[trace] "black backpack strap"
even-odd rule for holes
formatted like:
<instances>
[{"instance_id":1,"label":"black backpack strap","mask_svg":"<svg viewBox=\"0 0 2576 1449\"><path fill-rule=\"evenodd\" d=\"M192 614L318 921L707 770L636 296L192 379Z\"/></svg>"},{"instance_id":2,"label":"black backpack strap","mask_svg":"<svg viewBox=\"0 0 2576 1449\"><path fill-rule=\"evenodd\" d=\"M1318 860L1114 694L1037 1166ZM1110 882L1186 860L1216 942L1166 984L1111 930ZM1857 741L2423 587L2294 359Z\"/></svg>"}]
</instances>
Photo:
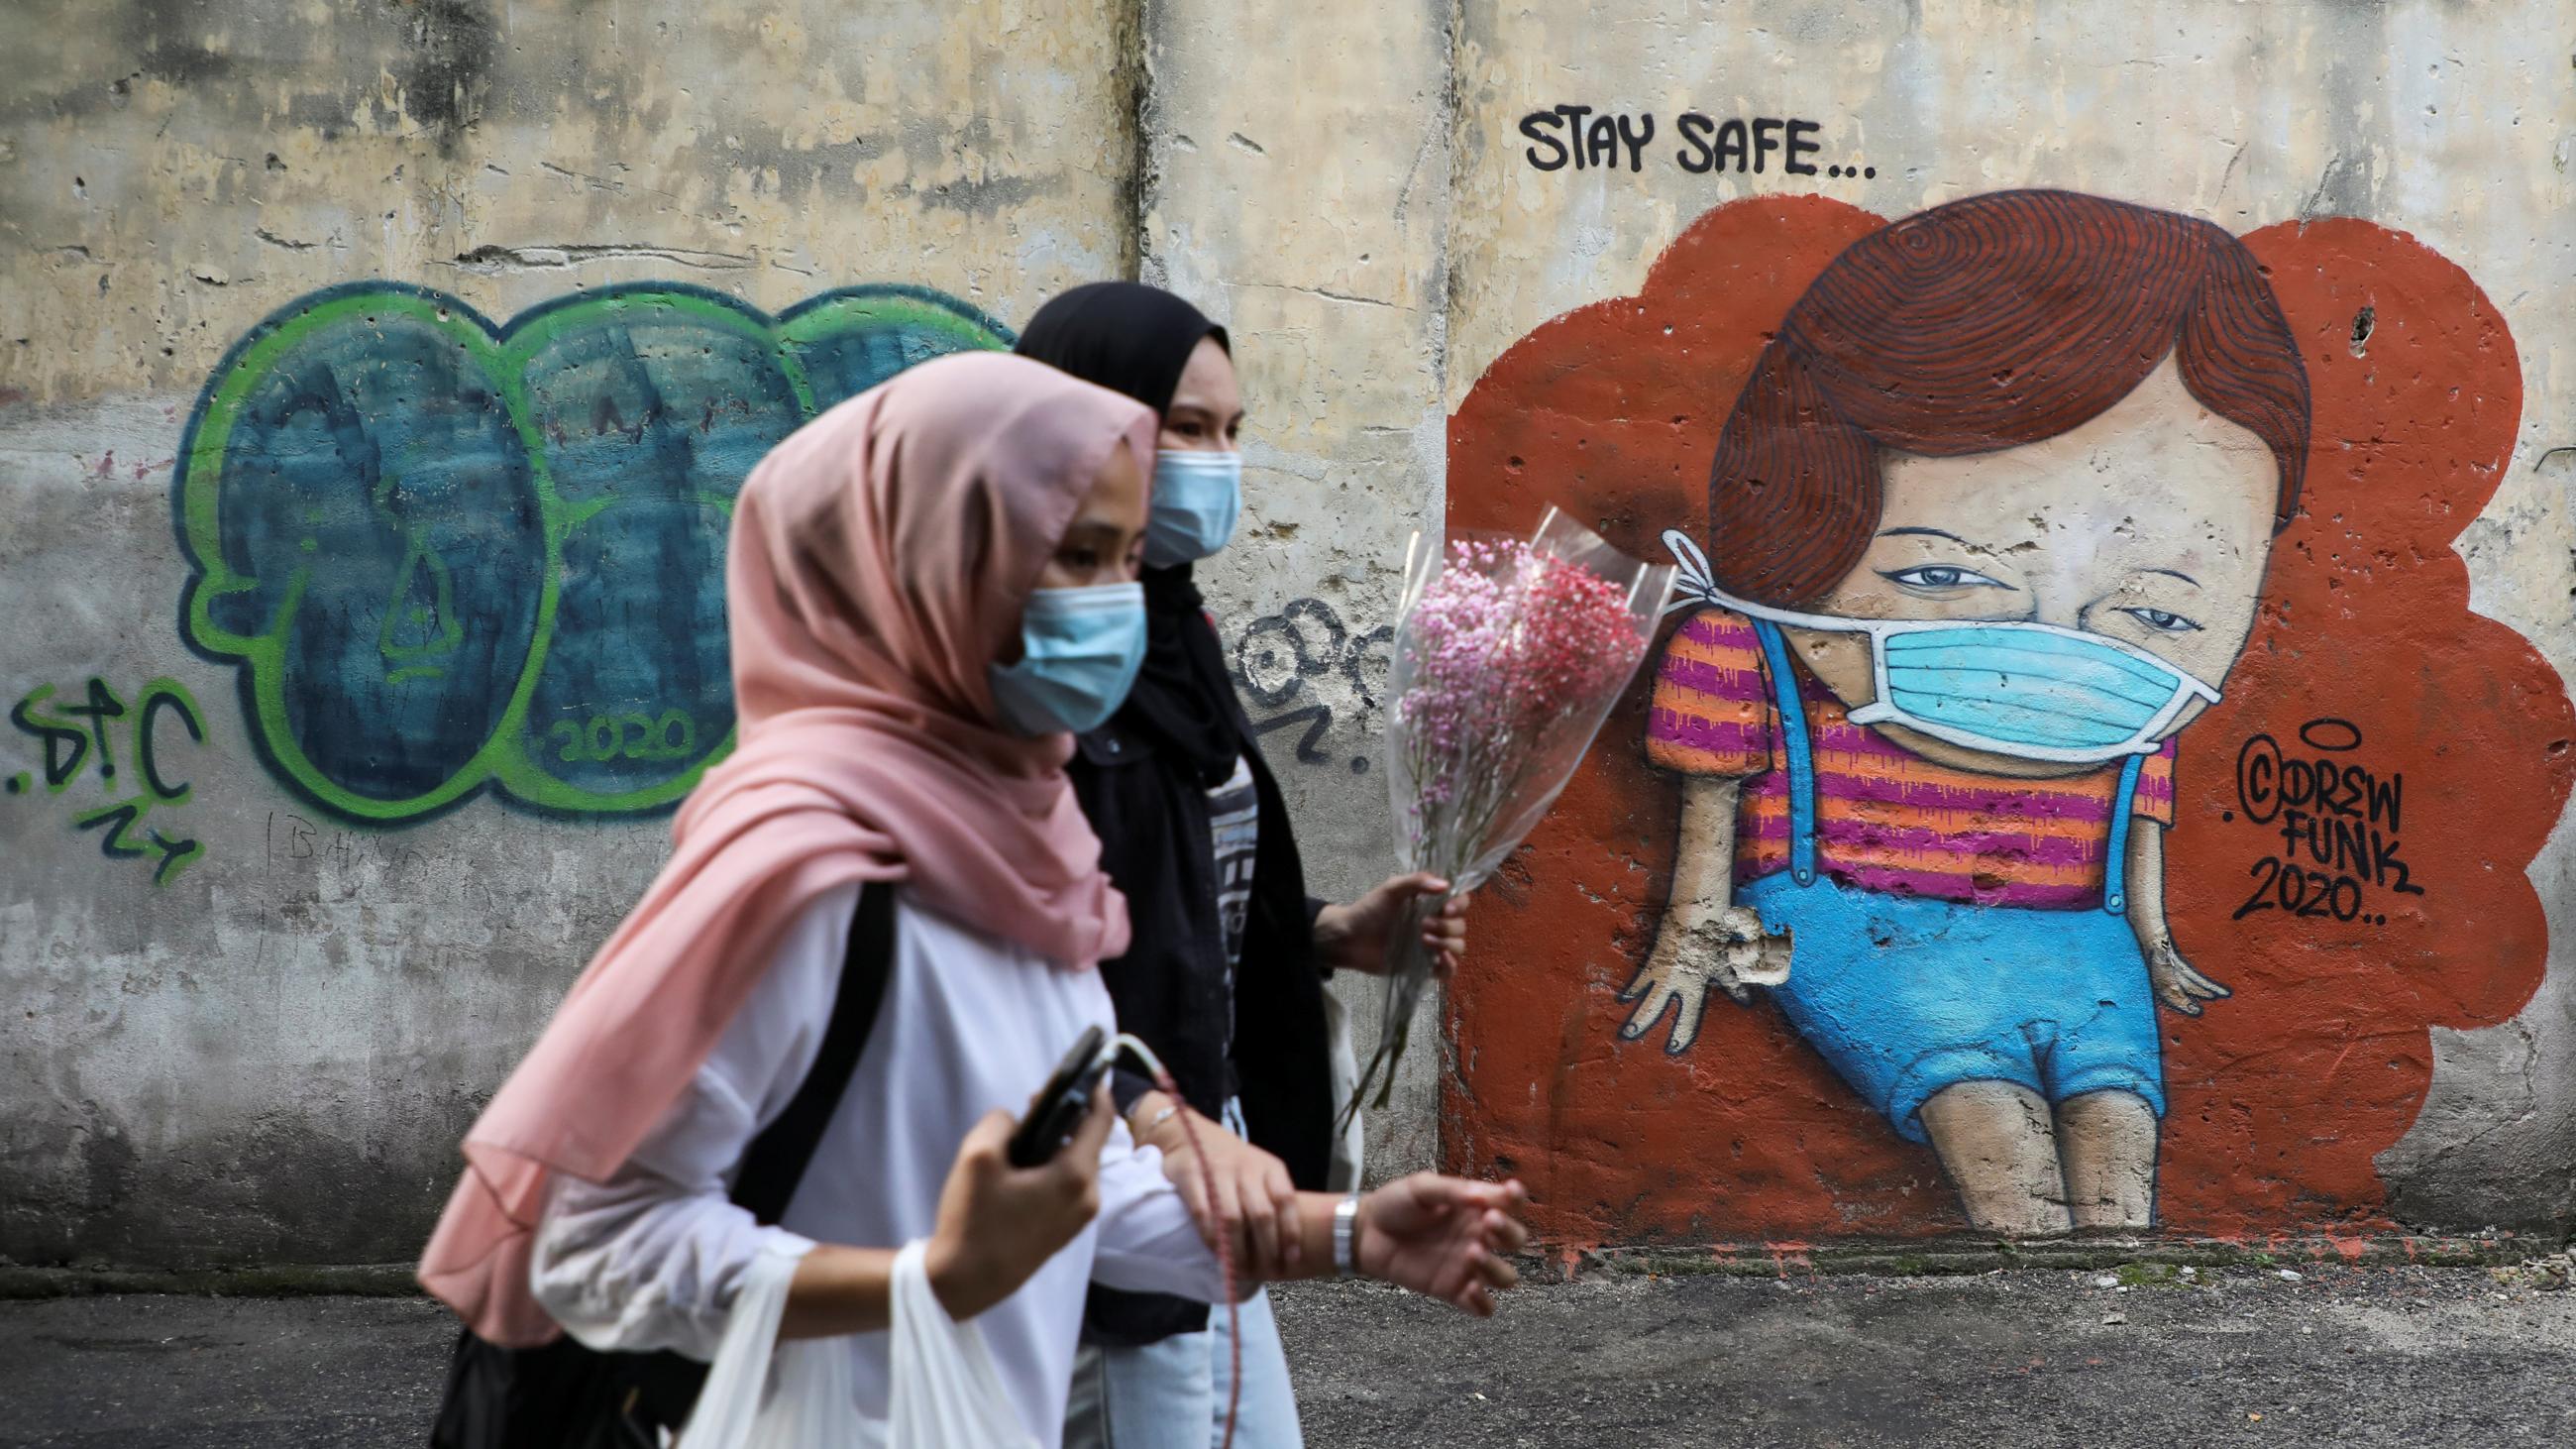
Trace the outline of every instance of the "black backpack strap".
<instances>
[{"instance_id":1,"label":"black backpack strap","mask_svg":"<svg viewBox=\"0 0 2576 1449\"><path fill-rule=\"evenodd\" d=\"M709 1366L673 1353L595 1353L566 1336L535 1350L513 1350L486 1343L468 1330L460 1335L431 1440L436 1449L642 1449L661 1441L660 1428L679 1429L691 1411ZM731 1198L766 1225L781 1218L843 1096L879 1013L893 965L895 940L894 887L877 881L863 886L853 921L841 979L818 1054L788 1106L747 1148Z\"/></svg>"},{"instance_id":2,"label":"black backpack strap","mask_svg":"<svg viewBox=\"0 0 2576 1449\"><path fill-rule=\"evenodd\" d=\"M863 887L853 919L841 980L818 1053L799 1088L782 1113L748 1146L730 1198L764 1224L775 1224L781 1219L847 1088L879 1012L893 965L895 945L894 885L889 882L869 882Z\"/></svg>"}]
</instances>

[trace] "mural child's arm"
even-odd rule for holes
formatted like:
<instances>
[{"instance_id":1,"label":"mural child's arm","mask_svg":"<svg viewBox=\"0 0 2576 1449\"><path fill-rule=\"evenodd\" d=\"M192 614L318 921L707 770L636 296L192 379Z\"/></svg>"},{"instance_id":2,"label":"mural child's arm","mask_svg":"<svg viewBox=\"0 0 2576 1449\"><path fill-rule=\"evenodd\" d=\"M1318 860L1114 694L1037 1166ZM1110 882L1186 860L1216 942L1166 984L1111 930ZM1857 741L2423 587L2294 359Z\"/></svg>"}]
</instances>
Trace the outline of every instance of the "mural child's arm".
<instances>
[{"instance_id":1,"label":"mural child's arm","mask_svg":"<svg viewBox=\"0 0 2576 1449\"><path fill-rule=\"evenodd\" d=\"M1696 775L1686 777L1670 896L1650 958L1617 999L1637 1004L1620 1035L1633 1040L1647 1035L1671 1003L1679 1009L1665 1050L1676 1055L1693 1045L1705 1009L1707 988L1712 980L1740 1004L1749 1001L1749 985L1775 985L1787 978L1786 966L1769 967L1761 944L1765 939L1758 914L1732 903L1732 882L1740 778Z\"/></svg>"},{"instance_id":2,"label":"mural child's arm","mask_svg":"<svg viewBox=\"0 0 2576 1449\"><path fill-rule=\"evenodd\" d=\"M2202 1013L2201 1001L2229 997L2232 991L2194 969L2174 945L2166 918L2164 894L2164 826L2142 816L2132 821L2127 876L2129 899L2126 912L2146 959L2151 984L2159 998L2179 1013L2196 1016Z\"/></svg>"}]
</instances>

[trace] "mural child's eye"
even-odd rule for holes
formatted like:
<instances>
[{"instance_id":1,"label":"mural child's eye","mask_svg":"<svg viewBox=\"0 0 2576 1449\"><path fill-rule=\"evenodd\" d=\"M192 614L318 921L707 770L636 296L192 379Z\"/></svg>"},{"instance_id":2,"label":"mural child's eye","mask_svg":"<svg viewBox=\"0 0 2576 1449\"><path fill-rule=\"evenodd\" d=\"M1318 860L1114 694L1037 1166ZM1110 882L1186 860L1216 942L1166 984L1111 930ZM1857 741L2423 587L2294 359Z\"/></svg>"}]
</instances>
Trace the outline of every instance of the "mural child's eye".
<instances>
[{"instance_id":1,"label":"mural child's eye","mask_svg":"<svg viewBox=\"0 0 2576 1449\"><path fill-rule=\"evenodd\" d=\"M2000 581L1957 565L1923 565L1900 570L1881 570L1881 576L1903 587L1926 590L1950 590L1974 586L2006 588Z\"/></svg>"},{"instance_id":2,"label":"mural child's eye","mask_svg":"<svg viewBox=\"0 0 2576 1449\"><path fill-rule=\"evenodd\" d=\"M2122 610L2159 632L2176 633L2196 631L2201 627L2191 619L2162 610L2141 606Z\"/></svg>"}]
</instances>

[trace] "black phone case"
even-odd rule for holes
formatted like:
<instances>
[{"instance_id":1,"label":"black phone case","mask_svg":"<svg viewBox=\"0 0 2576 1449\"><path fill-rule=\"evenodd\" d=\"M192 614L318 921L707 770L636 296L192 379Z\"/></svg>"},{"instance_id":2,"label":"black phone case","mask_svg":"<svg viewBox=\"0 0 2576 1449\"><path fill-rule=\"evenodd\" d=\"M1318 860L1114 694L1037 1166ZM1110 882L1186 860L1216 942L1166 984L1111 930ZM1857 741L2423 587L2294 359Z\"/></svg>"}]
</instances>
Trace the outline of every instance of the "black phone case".
<instances>
[{"instance_id":1,"label":"black phone case","mask_svg":"<svg viewBox=\"0 0 2576 1449\"><path fill-rule=\"evenodd\" d=\"M1088 1028L1058 1065L1030 1111L1008 1143L1005 1156L1013 1168L1030 1168L1051 1160L1076 1127L1089 1104L1091 1090L1107 1067L1097 1060L1107 1035L1097 1026Z\"/></svg>"}]
</instances>

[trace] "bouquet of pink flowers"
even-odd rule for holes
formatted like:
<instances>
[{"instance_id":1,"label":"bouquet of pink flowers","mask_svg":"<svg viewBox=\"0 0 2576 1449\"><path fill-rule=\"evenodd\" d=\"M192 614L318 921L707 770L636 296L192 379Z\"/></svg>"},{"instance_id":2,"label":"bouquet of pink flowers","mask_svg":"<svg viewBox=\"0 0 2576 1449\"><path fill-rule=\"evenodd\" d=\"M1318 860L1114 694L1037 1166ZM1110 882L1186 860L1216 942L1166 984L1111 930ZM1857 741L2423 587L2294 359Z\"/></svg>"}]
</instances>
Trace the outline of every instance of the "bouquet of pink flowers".
<instances>
[{"instance_id":1,"label":"bouquet of pink flowers","mask_svg":"<svg viewBox=\"0 0 2576 1449\"><path fill-rule=\"evenodd\" d=\"M1392 651L1386 751L1401 865L1445 877L1456 895L1483 883L1551 807L1643 657L1673 585L1674 569L1633 560L1552 507L1530 539L1461 533L1438 545L1414 535ZM1444 902L1419 896L1390 940L1380 1041L1343 1116L1355 1114L1373 1081L1385 1106L1418 1002L1436 964L1422 941L1422 927Z\"/></svg>"}]
</instances>

